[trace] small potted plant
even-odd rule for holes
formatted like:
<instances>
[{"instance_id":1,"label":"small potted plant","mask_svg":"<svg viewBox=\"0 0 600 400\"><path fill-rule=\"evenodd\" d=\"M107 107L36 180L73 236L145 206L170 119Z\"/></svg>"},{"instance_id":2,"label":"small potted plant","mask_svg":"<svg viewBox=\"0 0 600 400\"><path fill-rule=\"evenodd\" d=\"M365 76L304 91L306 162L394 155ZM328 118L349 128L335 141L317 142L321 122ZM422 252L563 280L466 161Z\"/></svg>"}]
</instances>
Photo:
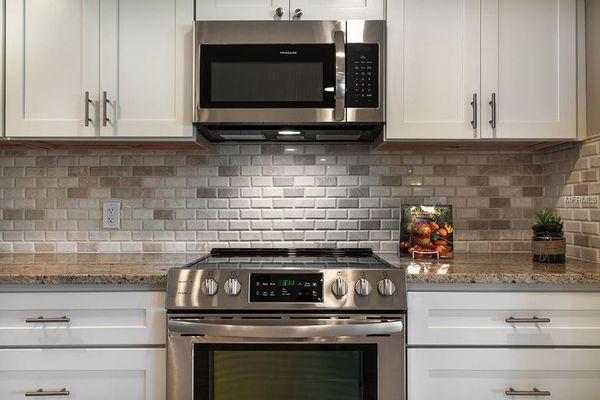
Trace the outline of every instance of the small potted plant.
<instances>
[{"instance_id":1,"label":"small potted plant","mask_svg":"<svg viewBox=\"0 0 600 400\"><path fill-rule=\"evenodd\" d=\"M552 214L548 209L542 212L538 213L534 216L532 230L533 230L532 245L533 260L536 262L549 263L565 263L566 243L563 231L563 222L559 216Z\"/></svg>"}]
</instances>

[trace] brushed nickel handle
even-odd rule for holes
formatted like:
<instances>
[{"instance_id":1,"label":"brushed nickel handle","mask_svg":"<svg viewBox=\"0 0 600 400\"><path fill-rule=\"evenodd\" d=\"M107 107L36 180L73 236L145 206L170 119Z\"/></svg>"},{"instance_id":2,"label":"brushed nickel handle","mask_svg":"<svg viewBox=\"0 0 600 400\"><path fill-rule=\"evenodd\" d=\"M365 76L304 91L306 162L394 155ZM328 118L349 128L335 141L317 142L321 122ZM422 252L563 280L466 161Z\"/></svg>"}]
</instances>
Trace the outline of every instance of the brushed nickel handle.
<instances>
[{"instance_id":1,"label":"brushed nickel handle","mask_svg":"<svg viewBox=\"0 0 600 400\"><path fill-rule=\"evenodd\" d=\"M71 392L66 389L67 388L64 388L55 390L51 390L37 389L39 390L25 392L25 397L32 397L53 396L69 396Z\"/></svg>"},{"instance_id":2,"label":"brushed nickel handle","mask_svg":"<svg viewBox=\"0 0 600 400\"><path fill-rule=\"evenodd\" d=\"M551 392L549 391L543 391L536 388L534 388L530 391L524 391L516 390L513 388L509 388L509 390L505 391L505 395L508 396L551 396Z\"/></svg>"},{"instance_id":3,"label":"brushed nickel handle","mask_svg":"<svg viewBox=\"0 0 600 400\"><path fill-rule=\"evenodd\" d=\"M299 19L301 19L304 13L302 9L299 8L294 11L294 18Z\"/></svg>"},{"instance_id":4,"label":"brushed nickel handle","mask_svg":"<svg viewBox=\"0 0 600 400\"><path fill-rule=\"evenodd\" d=\"M534 317L528 318L520 318L510 317L505 319L506 324L507 323L514 324L527 324L546 323L550 323L552 319L548 318L539 318L535 316Z\"/></svg>"},{"instance_id":5,"label":"brushed nickel handle","mask_svg":"<svg viewBox=\"0 0 600 400\"><path fill-rule=\"evenodd\" d=\"M472 102L469 104L472 106L473 112L473 118L471 122L471 125L474 130L476 130L478 126L478 106L477 95L478 94L474 93L472 98Z\"/></svg>"},{"instance_id":6,"label":"brushed nickel handle","mask_svg":"<svg viewBox=\"0 0 600 400\"><path fill-rule=\"evenodd\" d=\"M84 123L85 127L89 127L90 123L94 121L90 118L89 114L90 108L90 104L94 104L90 98L90 92L86 90L85 94L84 105L84 117L85 121Z\"/></svg>"},{"instance_id":7,"label":"brushed nickel handle","mask_svg":"<svg viewBox=\"0 0 600 400\"><path fill-rule=\"evenodd\" d=\"M105 91L103 91L103 96L102 100L103 106L103 127L106 127L108 122L110 122L110 120L107 116L107 106L110 102L110 101L107 96L107 92Z\"/></svg>"},{"instance_id":8,"label":"brushed nickel handle","mask_svg":"<svg viewBox=\"0 0 600 400\"><path fill-rule=\"evenodd\" d=\"M24 321L27 323L69 323L71 319L65 316L56 318L48 318L41 316L40 317L34 318L28 318Z\"/></svg>"},{"instance_id":9,"label":"brushed nickel handle","mask_svg":"<svg viewBox=\"0 0 600 400\"><path fill-rule=\"evenodd\" d=\"M492 93L492 98L490 102L488 104L490 105L492 113L492 118L489 122L490 126L494 129L496 128L497 124L497 110L496 93Z\"/></svg>"},{"instance_id":10,"label":"brushed nickel handle","mask_svg":"<svg viewBox=\"0 0 600 400\"><path fill-rule=\"evenodd\" d=\"M276 17L277 17L281 18L284 14L284 9L282 7L278 7L275 11L275 13Z\"/></svg>"}]
</instances>

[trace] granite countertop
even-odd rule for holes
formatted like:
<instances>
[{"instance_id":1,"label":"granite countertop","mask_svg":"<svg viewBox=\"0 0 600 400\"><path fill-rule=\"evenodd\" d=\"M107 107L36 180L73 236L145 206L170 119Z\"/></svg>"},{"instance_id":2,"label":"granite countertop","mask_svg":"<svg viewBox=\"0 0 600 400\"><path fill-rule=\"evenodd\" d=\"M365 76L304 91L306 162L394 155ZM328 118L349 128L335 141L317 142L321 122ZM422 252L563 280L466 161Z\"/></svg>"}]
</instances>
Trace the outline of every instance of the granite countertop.
<instances>
[{"instance_id":1,"label":"granite countertop","mask_svg":"<svg viewBox=\"0 0 600 400\"><path fill-rule=\"evenodd\" d=\"M167 272L169 268L182 266L202 256L202 254L165 253L161 254L93 254L89 253L69 254L40 254L6 253L0 255L0 284L103 284L126 285L144 284L165 286ZM412 284L447 283L462 284L600 284L600 264L569 259L567 263L558 265L532 263L530 254L507 254L503 253L483 254L456 253L454 260L437 262L405 259L391 253L383 253L379 255L393 265L407 268L407 283Z\"/></svg>"}]
</instances>

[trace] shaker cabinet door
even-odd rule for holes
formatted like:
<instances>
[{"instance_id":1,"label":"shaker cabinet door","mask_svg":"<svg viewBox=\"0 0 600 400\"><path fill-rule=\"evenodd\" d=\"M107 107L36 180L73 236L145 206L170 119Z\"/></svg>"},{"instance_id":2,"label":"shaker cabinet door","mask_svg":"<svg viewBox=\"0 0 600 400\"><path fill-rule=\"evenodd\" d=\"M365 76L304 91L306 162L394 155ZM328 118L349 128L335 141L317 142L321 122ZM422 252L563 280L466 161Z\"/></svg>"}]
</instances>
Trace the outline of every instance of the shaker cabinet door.
<instances>
[{"instance_id":1,"label":"shaker cabinet door","mask_svg":"<svg viewBox=\"0 0 600 400\"><path fill-rule=\"evenodd\" d=\"M320 0L290 0L290 11L291 19L298 20L385 20L385 0L330 0L326 1Z\"/></svg>"},{"instance_id":2,"label":"shaker cabinet door","mask_svg":"<svg viewBox=\"0 0 600 400\"><path fill-rule=\"evenodd\" d=\"M101 0L100 7L101 13L100 86L99 101L101 136L123 138L132 137L177 138L193 136L192 119L192 60L193 0Z\"/></svg>"},{"instance_id":3,"label":"shaker cabinet door","mask_svg":"<svg viewBox=\"0 0 600 400\"><path fill-rule=\"evenodd\" d=\"M577 139L577 26L576 16L577 0L482 0L482 99L484 119L482 137L492 139ZM495 93L495 111L490 103Z\"/></svg>"},{"instance_id":4,"label":"shaker cabinet door","mask_svg":"<svg viewBox=\"0 0 600 400\"><path fill-rule=\"evenodd\" d=\"M196 0L196 20L202 21L219 20L290 20L290 13L289 0Z\"/></svg>"},{"instance_id":5,"label":"shaker cabinet door","mask_svg":"<svg viewBox=\"0 0 600 400\"><path fill-rule=\"evenodd\" d=\"M23 138L42 137L80 137L95 136L98 132L98 116L97 109L99 65L99 27L98 0L11 0L6 2L6 136Z\"/></svg>"},{"instance_id":6,"label":"shaker cabinet door","mask_svg":"<svg viewBox=\"0 0 600 400\"><path fill-rule=\"evenodd\" d=\"M480 0L396 0L388 1L387 10L388 31L387 90L387 115L386 138L390 140L401 139L433 139L437 140L474 139L479 137L480 74Z\"/></svg>"}]
</instances>

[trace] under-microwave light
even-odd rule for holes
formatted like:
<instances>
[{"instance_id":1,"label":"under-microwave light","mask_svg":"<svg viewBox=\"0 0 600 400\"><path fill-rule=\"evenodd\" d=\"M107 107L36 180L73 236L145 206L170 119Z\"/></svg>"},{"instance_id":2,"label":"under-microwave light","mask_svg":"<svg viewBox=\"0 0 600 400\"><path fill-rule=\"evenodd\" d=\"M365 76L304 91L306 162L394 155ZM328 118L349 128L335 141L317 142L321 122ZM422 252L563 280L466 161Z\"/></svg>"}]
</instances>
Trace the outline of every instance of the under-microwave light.
<instances>
[{"instance_id":1,"label":"under-microwave light","mask_svg":"<svg viewBox=\"0 0 600 400\"><path fill-rule=\"evenodd\" d=\"M326 92L335 92L335 88L333 87L327 87L323 90Z\"/></svg>"},{"instance_id":2,"label":"under-microwave light","mask_svg":"<svg viewBox=\"0 0 600 400\"><path fill-rule=\"evenodd\" d=\"M277 132L279 133L277 134L284 136L288 136L301 135L302 133L301 131L289 130L282 130Z\"/></svg>"}]
</instances>

